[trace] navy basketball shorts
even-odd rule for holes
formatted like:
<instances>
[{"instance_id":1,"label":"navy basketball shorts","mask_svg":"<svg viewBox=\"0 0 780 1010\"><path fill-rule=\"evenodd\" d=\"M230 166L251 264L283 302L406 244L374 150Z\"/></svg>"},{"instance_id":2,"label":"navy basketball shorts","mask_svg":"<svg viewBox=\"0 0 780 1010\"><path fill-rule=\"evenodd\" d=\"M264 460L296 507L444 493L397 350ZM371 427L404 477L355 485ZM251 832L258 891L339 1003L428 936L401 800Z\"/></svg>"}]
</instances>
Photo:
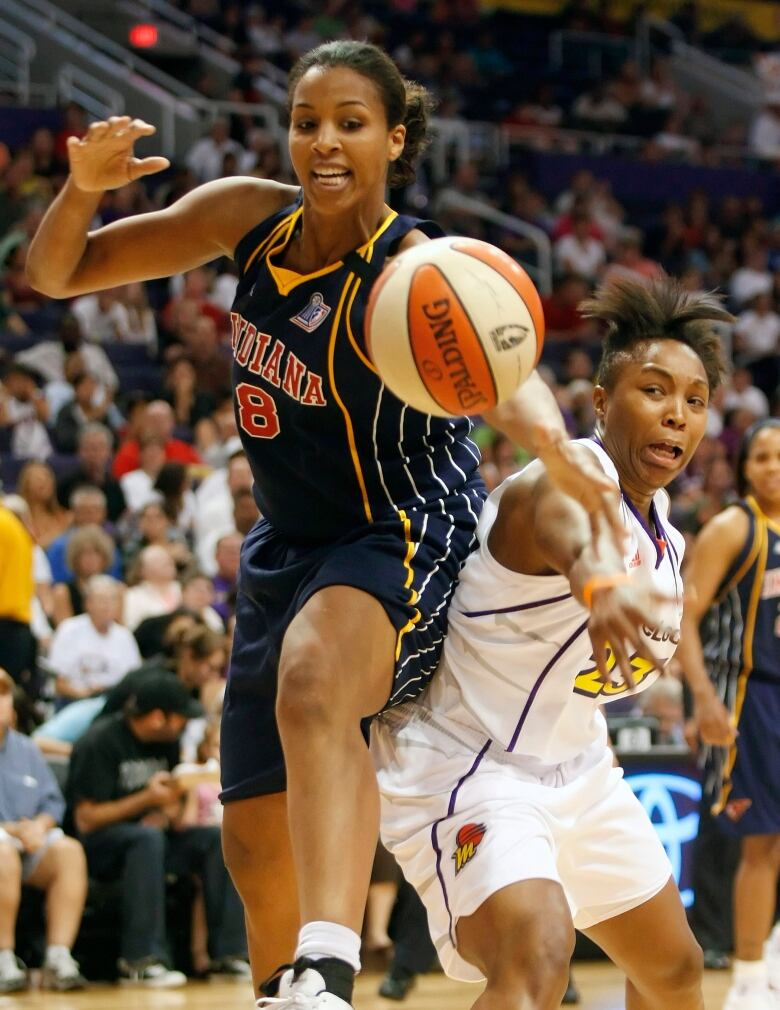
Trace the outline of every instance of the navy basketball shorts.
<instances>
[{"instance_id":1,"label":"navy basketball shorts","mask_svg":"<svg viewBox=\"0 0 780 1010\"><path fill-rule=\"evenodd\" d=\"M728 781L724 807L717 817L718 826L727 833L739 836L780 833L780 792L777 781L777 773L780 766L780 680L761 677L760 673L753 673L748 677L744 700L737 727L739 734L728 760L733 763Z\"/></svg>"},{"instance_id":2,"label":"navy basketball shorts","mask_svg":"<svg viewBox=\"0 0 780 1010\"><path fill-rule=\"evenodd\" d=\"M458 574L474 543L476 524L482 501L481 485L476 483L461 494L360 527L336 542L318 546L294 544L262 518L243 542L234 640L223 711L221 739L223 803L285 790L284 760L275 717L278 663L285 631L297 614L314 594L327 586L343 585L361 589L380 601L398 634L394 681L385 708L415 697L425 688L438 663L447 627L447 612Z\"/></svg>"}]
</instances>

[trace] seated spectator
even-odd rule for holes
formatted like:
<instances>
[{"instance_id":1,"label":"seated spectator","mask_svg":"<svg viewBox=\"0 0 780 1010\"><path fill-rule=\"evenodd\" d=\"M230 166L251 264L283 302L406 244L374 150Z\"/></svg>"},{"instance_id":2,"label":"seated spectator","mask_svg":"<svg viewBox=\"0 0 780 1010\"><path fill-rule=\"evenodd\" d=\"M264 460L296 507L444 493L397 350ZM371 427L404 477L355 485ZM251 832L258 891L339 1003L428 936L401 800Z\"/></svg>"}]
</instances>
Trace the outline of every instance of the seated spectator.
<instances>
[{"instance_id":1,"label":"seated spectator","mask_svg":"<svg viewBox=\"0 0 780 1010\"><path fill-rule=\"evenodd\" d=\"M60 827L65 805L53 774L34 742L15 730L14 683L10 675L0 667L0 877L3 889L0 904L0 993L11 993L28 988L27 968L14 953L15 928L23 883L46 893L46 948L42 976L43 988L64 991L84 988L86 984L71 953L80 925L87 891L87 874L83 848L75 839L66 837Z\"/></svg>"},{"instance_id":2,"label":"seated spectator","mask_svg":"<svg viewBox=\"0 0 780 1010\"><path fill-rule=\"evenodd\" d=\"M220 534L235 528L233 513L234 505L233 496L240 490L252 490L253 480L250 466L243 448L237 448L228 460L226 467L217 469L202 481L195 493L196 504L195 513L195 533L199 564L208 566L203 570L210 574L213 569L214 534L216 530Z\"/></svg>"},{"instance_id":3,"label":"seated spectator","mask_svg":"<svg viewBox=\"0 0 780 1010\"><path fill-rule=\"evenodd\" d=\"M750 412L756 420L769 416L769 402L766 396L759 388L752 384L752 377L748 368L736 368L733 373L728 387L726 388L723 405L726 410L742 409Z\"/></svg>"},{"instance_id":4,"label":"seated spectator","mask_svg":"<svg viewBox=\"0 0 780 1010\"><path fill-rule=\"evenodd\" d=\"M780 315L775 310L771 294L765 292L755 296L748 309L739 314L734 331L735 349L738 353L737 360L748 367L755 383L766 396L771 395L780 379L780 372L778 368L778 356L780 352Z\"/></svg>"},{"instance_id":5,"label":"seated spectator","mask_svg":"<svg viewBox=\"0 0 780 1010\"><path fill-rule=\"evenodd\" d=\"M94 376L87 372L82 372L73 378L74 397L61 408L51 432L57 450L63 454L71 455L77 452L81 431L90 423L101 423L116 431L122 423L122 419L113 401L113 392L106 387L102 387L102 395L98 383Z\"/></svg>"},{"instance_id":6,"label":"seated spectator","mask_svg":"<svg viewBox=\"0 0 780 1010\"><path fill-rule=\"evenodd\" d=\"M145 433L158 436L164 440L165 456L167 460L196 464L201 462L197 452L187 443L173 437L175 419L171 405L162 400L154 400L146 407L142 422ZM137 438L131 438L123 443L116 454L112 468L113 475L118 478L140 466L140 446Z\"/></svg>"},{"instance_id":7,"label":"seated spectator","mask_svg":"<svg viewBox=\"0 0 780 1010\"><path fill-rule=\"evenodd\" d=\"M639 697L639 704L642 715L653 717L658 721L658 728L653 740L654 744L683 746L685 744L684 727L683 692L682 683L674 675L667 675L659 679Z\"/></svg>"},{"instance_id":8,"label":"seated spectator","mask_svg":"<svg viewBox=\"0 0 780 1010\"><path fill-rule=\"evenodd\" d=\"M605 132L618 132L625 123L628 115L626 107L615 96L608 82L600 82L590 91L579 96L573 104L571 112L577 127L581 129Z\"/></svg>"},{"instance_id":9,"label":"seated spectator","mask_svg":"<svg viewBox=\"0 0 780 1010\"><path fill-rule=\"evenodd\" d=\"M184 534L172 524L165 512L161 500L156 494L146 505L142 507L134 518L134 524L129 527L125 536L125 566L127 570L132 570L141 551L146 547L156 545L165 548L172 557L178 568L185 568L191 561L191 555Z\"/></svg>"},{"instance_id":10,"label":"seated spectator","mask_svg":"<svg viewBox=\"0 0 780 1010\"><path fill-rule=\"evenodd\" d=\"M16 361L9 364L0 383L0 427L7 427L11 429L10 445L11 455L17 458L46 459L53 451L45 425L49 418L48 406L43 391L39 388L37 372L27 366Z\"/></svg>"},{"instance_id":11,"label":"seated spectator","mask_svg":"<svg viewBox=\"0 0 780 1010\"><path fill-rule=\"evenodd\" d=\"M587 281L575 274L567 274L557 279L554 285L552 294L543 297L542 302L545 320L546 338L555 339L590 339L596 336L596 330L592 322L582 317L577 306L591 293Z\"/></svg>"},{"instance_id":12,"label":"seated spectator","mask_svg":"<svg viewBox=\"0 0 780 1010\"><path fill-rule=\"evenodd\" d=\"M0 503L0 612L0 656L5 667L15 682L22 685L32 696L37 692L36 641L30 627L35 588L33 567L34 541L27 528L15 513Z\"/></svg>"},{"instance_id":13,"label":"seated spectator","mask_svg":"<svg viewBox=\"0 0 780 1010\"><path fill-rule=\"evenodd\" d=\"M200 620L212 631L221 634L225 632L225 622L213 606L215 599L214 587L211 579L201 573L195 572L182 581L182 598L181 605L197 615Z\"/></svg>"},{"instance_id":14,"label":"seated spectator","mask_svg":"<svg viewBox=\"0 0 780 1010\"><path fill-rule=\"evenodd\" d=\"M181 587L176 578L176 568L175 563L169 552L164 547L154 545L141 549L138 561L139 581L125 592L123 607L123 622L132 632L144 618L171 612L181 603Z\"/></svg>"},{"instance_id":15,"label":"seated spectator","mask_svg":"<svg viewBox=\"0 0 780 1010\"><path fill-rule=\"evenodd\" d=\"M229 355L222 347L217 324L211 316L201 315L185 335L185 350L195 369L198 388L215 397L225 389L230 387L230 376L231 364Z\"/></svg>"},{"instance_id":16,"label":"seated spectator","mask_svg":"<svg viewBox=\"0 0 780 1010\"><path fill-rule=\"evenodd\" d=\"M554 246L554 254L558 272L566 274L577 274L592 284L599 278L606 261L606 252L603 242L591 235L592 224L590 215L583 209L579 209L571 215L572 231L558 239Z\"/></svg>"},{"instance_id":17,"label":"seated spectator","mask_svg":"<svg viewBox=\"0 0 780 1010\"><path fill-rule=\"evenodd\" d=\"M209 949L214 969L225 975L249 979L242 905L223 863L219 827L181 827L182 796L172 772L179 763L179 740L189 718L203 716L203 708L190 697L185 687L174 679L163 676L146 681L128 701L125 710L97 721L73 748L67 790L76 826L86 851L90 874L100 878L122 881L122 910L119 971L124 980L152 988L184 986L186 977L165 967L165 883L167 873L195 874L203 880L209 923Z\"/></svg>"},{"instance_id":18,"label":"seated spectator","mask_svg":"<svg viewBox=\"0 0 780 1010\"><path fill-rule=\"evenodd\" d=\"M166 462L158 473L154 486L154 492L160 499L163 509L173 526L190 541L192 535L196 512L196 503L193 491L191 489L192 482L188 469L182 462Z\"/></svg>"},{"instance_id":19,"label":"seated spectator","mask_svg":"<svg viewBox=\"0 0 780 1010\"><path fill-rule=\"evenodd\" d=\"M52 541L46 551L51 566L53 582L68 582L73 574L67 562L67 550L70 539L76 531L82 527L95 525L105 529L107 519L106 496L99 488L88 485L76 487L70 498L71 524L62 535ZM114 544L113 559L107 573L117 578L122 578L122 562L118 548Z\"/></svg>"},{"instance_id":20,"label":"seated spectator","mask_svg":"<svg viewBox=\"0 0 780 1010\"><path fill-rule=\"evenodd\" d=\"M232 521L230 525L222 528L215 528L211 534L204 535L200 542L199 553L204 565L203 570L210 575L215 571L215 565L216 547L221 538L233 531L238 532L242 538L247 535L256 522L259 516L259 511L252 491L247 488L239 488L233 496L233 508Z\"/></svg>"},{"instance_id":21,"label":"seated spectator","mask_svg":"<svg viewBox=\"0 0 780 1010\"><path fill-rule=\"evenodd\" d=\"M212 580L214 591L214 598L213 607L227 624L235 609L235 602L238 586L241 545L244 537L237 532L225 534L218 539L215 549L215 557L216 571Z\"/></svg>"},{"instance_id":22,"label":"seated spectator","mask_svg":"<svg viewBox=\"0 0 780 1010\"><path fill-rule=\"evenodd\" d=\"M38 342L32 347L17 354L15 360L19 363L35 369L47 383L57 382L62 383L65 379L65 363L70 355L78 351L81 358L79 371L88 371L95 376L100 383L115 392L119 385L118 377L110 362L104 349L95 344L85 342L77 319L69 313L61 319L56 340L46 340Z\"/></svg>"},{"instance_id":23,"label":"seated spectator","mask_svg":"<svg viewBox=\"0 0 780 1010\"><path fill-rule=\"evenodd\" d=\"M59 624L52 640L47 663L56 677L56 697L66 703L103 693L122 679L124 675L141 664L141 658L136 641L131 632L117 622L121 609L122 585L107 575L94 575L87 582L84 595L86 613L66 619Z\"/></svg>"},{"instance_id":24,"label":"seated spectator","mask_svg":"<svg viewBox=\"0 0 780 1010\"><path fill-rule=\"evenodd\" d=\"M731 278L729 288L729 294L737 309L742 309L759 294L770 294L773 286L772 275L768 267L768 251L763 246L754 245L746 252L744 264L734 272Z\"/></svg>"},{"instance_id":25,"label":"seated spectator","mask_svg":"<svg viewBox=\"0 0 780 1010\"><path fill-rule=\"evenodd\" d=\"M184 634L194 628L204 626L199 616L194 612L181 606L168 614L147 618L138 625L134 633L142 658L146 660L163 656L172 657L175 651L175 647Z\"/></svg>"},{"instance_id":26,"label":"seated spectator","mask_svg":"<svg viewBox=\"0 0 780 1010\"><path fill-rule=\"evenodd\" d=\"M166 391L165 398L172 406L176 425L192 429L202 419L210 416L215 406L213 397L207 392L198 388L195 368L191 360L184 355L173 361L168 367L164 382Z\"/></svg>"},{"instance_id":27,"label":"seated spectator","mask_svg":"<svg viewBox=\"0 0 780 1010\"><path fill-rule=\"evenodd\" d=\"M604 284L608 284L613 278L624 276L649 280L659 276L661 272L659 264L652 260L643 256L642 249L643 237L641 231L635 228L625 228L618 240L614 262L610 263L604 273L602 280Z\"/></svg>"},{"instance_id":28,"label":"seated spectator","mask_svg":"<svg viewBox=\"0 0 780 1010\"><path fill-rule=\"evenodd\" d=\"M56 626L67 619L82 615L85 611L85 593L88 582L95 576L105 574L113 565L115 545L106 532L99 525L84 525L74 531L69 540L66 551L66 563L73 575L69 581L56 583L53 588L53 619Z\"/></svg>"},{"instance_id":29,"label":"seated spectator","mask_svg":"<svg viewBox=\"0 0 780 1010\"><path fill-rule=\"evenodd\" d=\"M37 543L45 549L70 526L72 518L70 512L60 504L57 498L54 472L48 464L41 462L31 462L22 467L17 482L17 490L29 507L32 529Z\"/></svg>"},{"instance_id":30,"label":"seated spectator","mask_svg":"<svg viewBox=\"0 0 780 1010\"><path fill-rule=\"evenodd\" d=\"M144 345L150 356L156 352L158 336L156 320L154 313L149 304L146 287L142 282L132 282L119 289L119 297L127 313L127 330L122 339L125 343L135 343Z\"/></svg>"},{"instance_id":31,"label":"seated spectator","mask_svg":"<svg viewBox=\"0 0 780 1010\"><path fill-rule=\"evenodd\" d=\"M774 91L766 95L765 106L752 123L749 133L748 143L751 150L760 157L770 160L780 160L780 92Z\"/></svg>"},{"instance_id":32,"label":"seated spectator","mask_svg":"<svg viewBox=\"0 0 780 1010\"><path fill-rule=\"evenodd\" d=\"M121 288L108 288L93 294L88 294L77 298L72 302L70 310L77 320L86 340L97 343L104 343L124 341L130 332L130 323L128 311L120 299Z\"/></svg>"},{"instance_id":33,"label":"seated spectator","mask_svg":"<svg viewBox=\"0 0 780 1010\"><path fill-rule=\"evenodd\" d=\"M156 497L153 492L155 482L165 463L166 457L164 436L148 433L139 437L139 467L121 474L119 481L127 506L131 512L137 512Z\"/></svg>"},{"instance_id":34,"label":"seated spectator","mask_svg":"<svg viewBox=\"0 0 780 1010\"><path fill-rule=\"evenodd\" d=\"M186 156L186 165L201 183L215 180L220 177L223 161L225 154L233 154L240 160L244 154L244 150L241 145L229 137L229 123L227 119L219 117L213 123L209 130L208 134L195 143Z\"/></svg>"},{"instance_id":35,"label":"seated spectator","mask_svg":"<svg viewBox=\"0 0 780 1010\"><path fill-rule=\"evenodd\" d=\"M127 507L122 489L118 481L110 475L109 468L113 442L111 433L106 426L97 422L91 422L84 425L79 432L77 449L78 469L69 473L57 483L57 498L62 506L66 506L72 493L78 486L86 484L92 485L102 490L106 496L107 514L109 522L116 523Z\"/></svg>"}]
</instances>

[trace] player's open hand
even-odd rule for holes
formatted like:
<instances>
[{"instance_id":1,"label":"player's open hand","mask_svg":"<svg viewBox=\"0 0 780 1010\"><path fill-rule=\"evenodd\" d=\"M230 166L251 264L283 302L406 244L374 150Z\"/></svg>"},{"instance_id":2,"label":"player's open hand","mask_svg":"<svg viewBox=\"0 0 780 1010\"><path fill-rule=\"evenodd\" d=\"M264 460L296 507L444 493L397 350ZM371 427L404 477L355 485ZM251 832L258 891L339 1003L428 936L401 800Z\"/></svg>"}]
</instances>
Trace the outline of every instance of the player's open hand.
<instances>
[{"instance_id":1,"label":"player's open hand","mask_svg":"<svg viewBox=\"0 0 780 1010\"><path fill-rule=\"evenodd\" d=\"M621 583L597 589L592 595L591 612L588 630L593 648L593 654L602 682L608 683L614 680L616 671L629 690L637 686L631 658L638 655L662 672L667 662L655 656L643 627L655 627L660 606L672 602L669 598L645 584L639 576L631 576ZM615 666L611 671L608 659L609 649L614 656Z\"/></svg>"},{"instance_id":2,"label":"player's open hand","mask_svg":"<svg viewBox=\"0 0 780 1010\"><path fill-rule=\"evenodd\" d=\"M81 190L87 192L101 192L118 188L143 176L164 170L170 163L166 157L154 156L141 159L135 157L133 149L135 141L142 137L151 136L156 132L155 127L141 120L115 116L103 121L92 123L83 139L70 137L67 142L72 182Z\"/></svg>"},{"instance_id":3,"label":"player's open hand","mask_svg":"<svg viewBox=\"0 0 780 1010\"><path fill-rule=\"evenodd\" d=\"M714 693L704 699L697 698L695 702L695 717L699 735L704 743L713 746L728 747L733 743L737 735L735 725L727 708Z\"/></svg>"},{"instance_id":4,"label":"player's open hand","mask_svg":"<svg viewBox=\"0 0 780 1010\"><path fill-rule=\"evenodd\" d=\"M597 535L600 526L605 519L615 546L622 555L627 534L620 515L620 492L618 486L606 474L592 453L584 451L566 438L539 426L535 433L538 454L550 479L559 490L578 501L590 516L595 542Z\"/></svg>"}]
</instances>

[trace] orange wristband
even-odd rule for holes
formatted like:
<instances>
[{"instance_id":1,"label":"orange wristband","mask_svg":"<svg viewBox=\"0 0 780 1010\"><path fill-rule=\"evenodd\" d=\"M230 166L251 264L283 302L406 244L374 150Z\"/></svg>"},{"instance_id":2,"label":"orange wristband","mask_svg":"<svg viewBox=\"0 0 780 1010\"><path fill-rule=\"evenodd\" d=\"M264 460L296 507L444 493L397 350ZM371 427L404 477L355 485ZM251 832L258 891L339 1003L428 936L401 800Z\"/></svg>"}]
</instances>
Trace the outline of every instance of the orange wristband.
<instances>
[{"instance_id":1,"label":"orange wristband","mask_svg":"<svg viewBox=\"0 0 780 1010\"><path fill-rule=\"evenodd\" d=\"M610 588L628 583L632 578L627 572L619 572L611 575L596 575L587 580L582 590L583 600L586 607L590 610L592 606L592 599L594 592L603 589Z\"/></svg>"}]
</instances>

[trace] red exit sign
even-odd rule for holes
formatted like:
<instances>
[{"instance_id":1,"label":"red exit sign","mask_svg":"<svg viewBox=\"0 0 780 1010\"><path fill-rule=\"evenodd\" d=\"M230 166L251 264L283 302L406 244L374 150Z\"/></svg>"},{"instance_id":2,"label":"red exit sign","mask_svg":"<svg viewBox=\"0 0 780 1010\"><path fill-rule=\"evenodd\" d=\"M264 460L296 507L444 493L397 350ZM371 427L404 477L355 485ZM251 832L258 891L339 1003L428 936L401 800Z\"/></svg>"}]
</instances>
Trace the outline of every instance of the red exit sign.
<instances>
[{"instance_id":1,"label":"red exit sign","mask_svg":"<svg viewBox=\"0 0 780 1010\"><path fill-rule=\"evenodd\" d=\"M158 30L155 25L147 23L137 23L130 28L128 35L129 41L132 46L138 48L147 48L154 47L158 41Z\"/></svg>"}]
</instances>

